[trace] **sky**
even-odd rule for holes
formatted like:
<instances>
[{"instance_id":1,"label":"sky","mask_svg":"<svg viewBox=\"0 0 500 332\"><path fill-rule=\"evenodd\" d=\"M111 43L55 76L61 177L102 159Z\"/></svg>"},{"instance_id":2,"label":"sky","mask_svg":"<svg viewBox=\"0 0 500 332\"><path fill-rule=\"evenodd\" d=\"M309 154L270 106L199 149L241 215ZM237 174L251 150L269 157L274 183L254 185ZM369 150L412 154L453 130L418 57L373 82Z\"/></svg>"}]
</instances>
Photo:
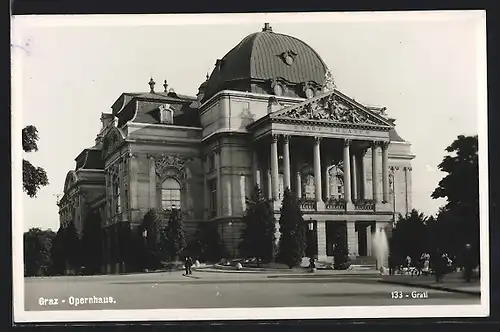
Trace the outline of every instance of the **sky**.
<instances>
[{"instance_id":1,"label":"sky","mask_svg":"<svg viewBox=\"0 0 500 332\"><path fill-rule=\"evenodd\" d=\"M459 135L478 135L478 113L486 111L478 106L480 95L478 87L486 78L478 75L485 65L485 58L476 46L485 38L483 31L484 17L480 12L458 12L437 14L383 13L360 14L352 13L320 14L234 15L175 16L83 17L29 17L13 19L12 56L17 65L13 75L13 91L21 97L13 111L20 118L18 130L20 139L21 126L32 124L39 129L39 151L21 155L47 171L50 184L41 190L35 199L22 195L23 227L25 231L32 227L59 229L57 196L62 194L66 173L75 167L75 159L82 149L91 147L100 128L101 112L110 112L110 107L123 92L147 92L149 80L152 76L160 87L165 79L176 92L194 96L207 73L213 70L216 60L221 58L247 35L261 30L265 22L270 22L274 31L299 38L317 51L331 71L338 89L361 103L387 107L388 116L396 119L396 128L401 136L412 143L412 151L417 157L412 161L413 175L413 207L426 214L435 214L444 201L431 199L430 195L444 175L437 167L445 154L445 149Z\"/></svg>"}]
</instances>

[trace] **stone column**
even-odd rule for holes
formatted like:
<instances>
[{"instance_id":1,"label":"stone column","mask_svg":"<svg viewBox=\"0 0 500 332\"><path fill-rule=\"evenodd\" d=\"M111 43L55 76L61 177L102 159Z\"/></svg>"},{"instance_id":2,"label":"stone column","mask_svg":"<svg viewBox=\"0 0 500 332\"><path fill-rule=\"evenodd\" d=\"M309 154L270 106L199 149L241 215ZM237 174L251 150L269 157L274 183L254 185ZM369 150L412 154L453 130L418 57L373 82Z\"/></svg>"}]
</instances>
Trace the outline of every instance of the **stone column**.
<instances>
[{"instance_id":1,"label":"stone column","mask_svg":"<svg viewBox=\"0 0 500 332\"><path fill-rule=\"evenodd\" d=\"M364 163L364 157L362 152L358 155L359 175L359 196L361 200L367 199L366 198L366 179Z\"/></svg>"},{"instance_id":2,"label":"stone column","mask_svg":"<svg viewBox=\"0 0 500 332\"><path fill-rule=\"evenodd\" d=\"M261 184L261 175L260 171L258 154L256 150L254 150L253 153L253 163L254 179L254 183L262 189Z\"/></svg>"},{"instance_id":3,"label":"stone column","mask_svg":"<svg viewBox=\"0 0 500 332\"><path fill-rule=\"evenodd\" d=\"M329 172L331 168L329 167L331 166L327 166L326 168L325 175L325 199L327 202L330 198L330 179Z\"/></svg>"},{"instance_id":4,"label":"stone column","mask_svg":"<svg viewBox=\"0 0 500 332\"><path fill-rule=\"evenodd\" d=\"M344 139L343 159L343 163L344 183L344 198L348 203L352 202L351 191L351 177L350 154L350 147L351 141L346 139L345 141Z\"/></svg>"},{"instance_id":5,"label":"stone column","mask_svg":"<svg viewBox=\"0 0 500 332\"><path fill-rule=\"evenodd\" d=\"M324 260L327 256L326 247L326 226L325 221L317 221L317 248L318 258L323 258Z\"/></svg>"},{"instance_id":6,"label":"stone column","mask_svg":"<svg viewBox=\"0 0 500 332\"><path fill-rule=\"evenodd\" d=\"M358 198L358 176L357 155L353 153L351 156L352 162L351 166L352 172L351 176L352 184L352 198L355 202Z\"/></svg>"},{"instance_id":7,"label":"stone column","mask_svg":"<svg viewBox=\"0 0 500 332\"><path fill-rule=\"evenodd\" d=\"M372 153L372 181L373 201L378 204L379 200L378 185L378 161L377 150L378 142L373 142L371 147Z\"/></svg>"},{"instance_id":8,"label":"stone column","mask_svg":"<svg viewBox=\"0 0 500 332\"><path fill-rule=\"evenodd\" d=\"M290 136L288 135L284 135L283 156L283 174L284 190L288 189L291 190L291 181L290 172L291 174L290 165L290 149L289 144Z\"/></svg>"},{"instance_id":9,"label":"stone column","mask_svg":"<svg viewBox=\"0 0 500 332\"><path fill-rule=\"evenodd\" d=\"M301 175L300 171L297 171L296 174L296 182L297 190L296 188L297 199L301 199L302 197L302 182Z\"/></svg>"},{"instance_id":10,"label":"stone column","mask_svg":"<svg viewBox=\"0 0 500 332\"><path fill-rule=\"evenodd\" d=\"M349 256L357 256L359 251L358 246L358 241L357 234L355 230L355 221L347 221L347 240Z\"/></svg>"},{"instance_id":11,"label":"stone column","mask_svg":"<svg viewBox=\"0 0 500 332\"><path fill-rule=\"evenodd\" d=\"M321 140L320 136L315 138L314 153L314 168L315 188L316 210L324 210L325 205L322 199L322 188L321 171L321 167L320 144Z\"/></svg>"},{"instance_id":12,"label":"stone column","mask_svg":"<svg viewBox=\"0 0 500 332\"><path fill-rule=\"evenodd\" d=\"M271 171L272 170L268 169L267 174L267 195L268 199L272 199L273 198L272 189L272 176Z\"/></svg>"},{"instance_id":13,"label":"stone column","mask_svg":"<svg viewBox=\"0 0 500 332\"><path fill-rule=\"evenodd\" d=\"M383 195L383 201L387 203L388 201L389 203L389 176L388 155L388 150L389 142L383 142L382 145L382 173Z\"/></svg>"},{"instance_id":14,"label":"stone column","mask_svg":"<svg viewBox=\"0 0 500 332\"><path fill-rule=\"evenodd\" d=\"M366 228L366 232L367 250L367 256L372 256L372 226L367 226Z\"/></svg>"},{"instance_id":15,"label":"stone column","mask_svg":"<svg viewBox=\"0 0 500 332\"><path fill-rule=\"evenodd\" d=\"M275 202L278 198L279 190L279 171L278 158L277 135L272 135L271 148L271 176L272 198Z\"/></svg>"}]
</instances>

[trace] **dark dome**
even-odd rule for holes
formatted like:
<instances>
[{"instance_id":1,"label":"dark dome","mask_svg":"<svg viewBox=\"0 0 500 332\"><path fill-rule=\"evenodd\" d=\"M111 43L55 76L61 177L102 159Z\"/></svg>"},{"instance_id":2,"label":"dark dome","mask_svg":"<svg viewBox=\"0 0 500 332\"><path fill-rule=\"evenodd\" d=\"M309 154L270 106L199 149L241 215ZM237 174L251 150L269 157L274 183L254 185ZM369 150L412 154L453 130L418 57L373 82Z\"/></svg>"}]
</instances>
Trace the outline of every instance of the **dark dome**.
<instances>
[{"instance_id":1,"label":"dark dome","mask_svg":"<svg viewBox=\"0 0 500 332\"><path fill-rule=\"evenodd\" d=\"M304 92L309 86L315 91L319 91L325 82L325 74L329 70L319 55L308 45L295 37L273 32L267 23L261 32L253 33L247 36L221 59L217 60L216 67L213 71L207 83L204 100L206 100L221 90L227 89L260 93L273 93L275 84L279 83L282 89L278 93L291 96L305 97Z\"/></svg>"}]
</instances>

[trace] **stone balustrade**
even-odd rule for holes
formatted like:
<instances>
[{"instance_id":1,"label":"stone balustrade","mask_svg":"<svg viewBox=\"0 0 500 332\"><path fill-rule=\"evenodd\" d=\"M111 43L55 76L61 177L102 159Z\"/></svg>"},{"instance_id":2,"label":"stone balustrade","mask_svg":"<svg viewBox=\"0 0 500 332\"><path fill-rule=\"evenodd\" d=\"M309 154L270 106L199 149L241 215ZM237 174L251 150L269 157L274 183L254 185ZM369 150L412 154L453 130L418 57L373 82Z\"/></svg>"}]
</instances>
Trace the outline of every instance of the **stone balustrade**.
<instances>
[{"instance_id":1,"label":"stone balustrade","mask_svg":"<svg viewBox=\"0 0 500 332\"><path fill-rule=\"evenodd\" d=\"M303 212L315 211L316 209L316 201L315 199L311 199L303 198L299 200L299 204L300 208Z\"/></svg>"},{"instance_id":2,"label":"stone balustrade","mask_svg":"<svg viewBox=\"0 0 500 332\"><path fill-rule=\"evenodd\" d=\"M341 199L330 199L325 202L325 209L329 211L345 211L346 209L346 201Z\"/></svg>"},{"instance_id":3,"label":"stone balustrade","mask_svg":"<svg viewBox=\"0 0 500 332\"><path fill-rule=\"evenodd\" d=\"M365 200L360 200L354 201L354 207L356 211L374 211L375 207L375 201L370 199L363 199Z\"/></svg>"}]
</instances>

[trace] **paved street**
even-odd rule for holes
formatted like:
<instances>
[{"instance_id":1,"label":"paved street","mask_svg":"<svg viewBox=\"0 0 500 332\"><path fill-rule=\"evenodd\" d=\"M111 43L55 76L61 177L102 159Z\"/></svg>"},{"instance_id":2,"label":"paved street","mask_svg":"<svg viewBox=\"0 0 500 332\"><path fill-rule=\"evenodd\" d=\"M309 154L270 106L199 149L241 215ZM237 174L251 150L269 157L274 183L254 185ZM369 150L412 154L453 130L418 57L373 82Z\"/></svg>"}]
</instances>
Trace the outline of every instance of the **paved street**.
<instances>
[{"instance_id":1,"label":"paved street","mask_svg":"<svg viewBox=\"0 0 500 332\"><path fill-rule=\"evenodd\" d=\"M26 310L105 309L147 309L192 308L249 307L306 306L345 306L392 305L479 304L480 299L476 296L421 288L380 283L380 277L372 275L359 275L355 276L341 275L288 275L245 273L217 273L196 271L191 278L182 276L182 272L98 276L27 278L25 282L25 302ZM423 294L427 293L427 299L412 299L412 292ZM77 303L89 301L81 298L92 298L92 301L104 303ZM391 292L400 292L395 295L403 298L391 299Z\"/></svg>"}]
</instances>

